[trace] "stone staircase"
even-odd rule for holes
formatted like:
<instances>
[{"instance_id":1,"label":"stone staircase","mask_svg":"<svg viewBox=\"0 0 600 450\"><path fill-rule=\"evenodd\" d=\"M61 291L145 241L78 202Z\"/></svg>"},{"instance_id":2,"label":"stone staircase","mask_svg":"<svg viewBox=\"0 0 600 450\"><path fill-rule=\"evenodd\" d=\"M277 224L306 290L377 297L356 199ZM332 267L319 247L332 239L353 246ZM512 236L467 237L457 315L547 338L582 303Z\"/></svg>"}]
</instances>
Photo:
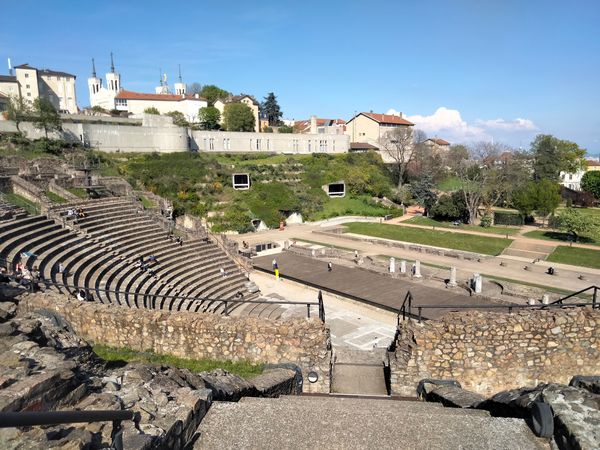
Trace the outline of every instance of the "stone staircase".
<instances>
[{"instance_id":1,"label":"stone staircase","mask_svg":"<svg viewBox=\"0 0 600 450\"><path fill-rule=\"evenodd\" d=\"M447 408L435 403L359 397L349 398L330 396L284 396L275 399L259 398L244 398L237 403L214 402L199 427L200 435L194 446L194 450L207 449L295 449L299 448L356 449L370 448L427 450L446 449L550 449L548 442L536 437L523 419L491 417L486 411L478 410Z\"/></svg>"},{"instance_id":2,"label":"stone staircase","mask_svg":"<svg viewBox=\"0 0 600 450\"><path fill-rule=\"evenodd\" d=\"M515 259L522 259L530 261L537 260L535 259L545 260L547 256L553 252L556 246L529 242L518 239L515 239L509 247L504 250L501 256L516 257Z\"/></svg>"},{"instance_id":3,"label":"stone staircase","mask_svg":"<svg viewBox=\"0 0 600 450\"><path fill-rule=\"evenodd\" d=\"M363 351L346 347L339 346L334 348L333 357L332 382L332 392L340 394L365 395L376 396L388 396L388 391L385 379L385 367L389 366L387 352L387 350L383 348L370 351Z\"/></svg>"}]
</instances>

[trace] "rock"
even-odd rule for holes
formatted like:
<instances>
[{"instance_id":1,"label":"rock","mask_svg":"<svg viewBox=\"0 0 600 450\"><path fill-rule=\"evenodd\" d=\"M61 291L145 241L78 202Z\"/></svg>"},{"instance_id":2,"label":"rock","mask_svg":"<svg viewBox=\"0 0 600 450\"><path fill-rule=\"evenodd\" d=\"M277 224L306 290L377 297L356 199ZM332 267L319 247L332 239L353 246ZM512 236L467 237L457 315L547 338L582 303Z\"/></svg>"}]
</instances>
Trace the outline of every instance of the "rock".
<instances>
[{"instance_id":1,"label":"rock","mask_svg":"<svg viewBox=\"0 0 600 450\"><path fill-rule=\"evenodd\" d=\"M278 397L278 396L296 392L299 381L297 372L294 370L282 368L267 369L261 374L250 380L261 396L268 397Z\"/></svg>"},{"instance_id":2,"label":"rock","mask_svg":"<svg viewBox=\"0 0 600 450\"><path fill-rule=\"evenodd\" d=\"M570 381L569 385L575 387L582 388L592 393L596 394L600 394L600 376L576 376Z\"/></svg>"},{"instance_id":3,"label":"rock","mask_svg":"<svg viewBox=\"0 0 600 450\"><path fill-rule=\"evenodd\" d=\"M426 401L430 401L442 403L445 406L463 408L476 408L481 402L485 401L485 397L479 394L455 386L447 385L445 386L440 386L427 392L425 396Z\"/></svg>"},{"instance_id":4,"label":"rock","mask_svg":"<svg viewBox=\"0 0 600 450\"><path fill-rule=\"evenodd\" d=\"M258 396L259 392L254 385L237 375L228 372L222 369L217 369L209 373L204 372L200 374L207 388L212 389L214 401L237 401L242 397L248 396L253 397Z\"/></svg>"}]
</instances>

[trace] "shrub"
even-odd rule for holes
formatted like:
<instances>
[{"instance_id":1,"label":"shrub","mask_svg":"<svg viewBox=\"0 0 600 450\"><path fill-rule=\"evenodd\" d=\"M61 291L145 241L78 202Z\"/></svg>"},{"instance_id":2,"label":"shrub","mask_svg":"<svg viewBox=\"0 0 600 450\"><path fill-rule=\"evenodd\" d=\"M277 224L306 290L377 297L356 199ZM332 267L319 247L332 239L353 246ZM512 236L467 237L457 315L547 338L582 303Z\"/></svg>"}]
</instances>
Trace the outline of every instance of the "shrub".
<instances>
[{"instance_id":1,"label":"shrub","mask_svg":"<svg viewBox=\"0 0 600 450\"><path fill-rule=\"evenodd\" d=\"M488 214L487 214L482 217L480 222L480 226L486 228L490 227L492 224L492 216Z\"/></svg>"}]
</instances>

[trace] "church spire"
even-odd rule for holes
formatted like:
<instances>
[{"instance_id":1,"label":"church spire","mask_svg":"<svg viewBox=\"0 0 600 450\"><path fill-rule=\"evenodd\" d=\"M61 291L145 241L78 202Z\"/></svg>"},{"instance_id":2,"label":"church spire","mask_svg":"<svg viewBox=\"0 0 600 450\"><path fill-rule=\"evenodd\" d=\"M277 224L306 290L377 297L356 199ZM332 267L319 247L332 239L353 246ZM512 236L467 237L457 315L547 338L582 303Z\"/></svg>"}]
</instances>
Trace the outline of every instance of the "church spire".
<instances>
[{"instance_id":1,"label":"church spire","mask_svg":"<svg viewBox=\"0 0 600 450\"><path fill-rule=\"evenodd\" d=\"M92 77L96 78L97 77L96 73L95 62L93 57L92 60Z\"/></svg>"},{"instance_id":2,"label":"church spire","mask_svg":"<svg viewBox=\"0 0 600 450\"><path fill-rule=\"evenodd\" d=\"M113 53L112 52L110 53L111 59L111 73L115 73L114 61L113 57Z\"/></svg>"},{"instance_id":3,"label":"church spire","mask_svg":"<svg viewBox=\"0 0 600 450\"><path fill-rule=\"evenodd\" d=\"M162 72L162 68L159 68L159 82L160 86L163 86L163 79Z\"/></svg>"},{"instance_id":4,"label":"church spire","mask_svg":"<svg viewBox=\"0 0 600 450\"><path fill-rule=\"evenodd\" d=\"M178 64L178 70L179 78L179 82L182 83L181 68L180 64Z\"/></svg>"}]
</instances>

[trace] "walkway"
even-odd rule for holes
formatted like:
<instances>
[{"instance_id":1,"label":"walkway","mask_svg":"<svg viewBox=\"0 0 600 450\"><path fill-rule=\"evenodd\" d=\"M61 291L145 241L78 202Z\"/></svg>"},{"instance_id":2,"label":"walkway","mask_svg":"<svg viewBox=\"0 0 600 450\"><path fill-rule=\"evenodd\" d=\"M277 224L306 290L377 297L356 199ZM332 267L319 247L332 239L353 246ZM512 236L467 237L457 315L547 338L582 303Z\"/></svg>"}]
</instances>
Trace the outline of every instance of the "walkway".
<instances>
[{"instance_id":1,"label":"walkway","mask_svg":"<svg viewBox=\"0 0 600 450\"><path fill-rule=\"evenodd\" d=\"M527 283L533 283L569 291L577 291L594 284L600 285L600 270L554 263L542 262L532 265L530 261L522 261L515 257L491 257L481 262L458 260L454 258L424 253L392 247L386 244L384 239L380 239L382 244L349 240L343 235L328 236L318 235L312 231L327 231L326 227L310 224L287 226L284 231L275 230L234 236L229 237L241 243L243 240L252 245L260 243L290 241L294 239L316 242L326 246L335 246L357 250L364 256L373 256L382 255L393 256L398 259L417 260L427 263L449 267L454 265L459 272L470 274L477 272ZM557 269L557 274L553 276L546 275L546 270L551 265ZM548 241L532 239L537 243L548 245ZM582 274L586 276L583 281L577 277ZM522 270L526 264L530 270Z\"/></svg>"},{"instance_id":2,"label":"walkway","mask_svg":"<svg viewBox=\"0 0 600 450\"><path fill-rule=\"evenodd\" d=\"M439 304L444 305L474 304L485 302L462 294L457 290L436 289L422 284L404 279L396 279L357 268L351 268L334 264L331 273L327 269L327 262L297 255L293 253L286 252L276 255L277 263L282 277L305 283L315 287L392 311L400 310L409 289L414 297L414 304L425 305ZM268 272L272 270L272 256L263 256L253 259L255 267ZM446 313L449 309L436 310L430 308L424 313L423 318L436 318Z\"/></svg>"}]
</instances>

